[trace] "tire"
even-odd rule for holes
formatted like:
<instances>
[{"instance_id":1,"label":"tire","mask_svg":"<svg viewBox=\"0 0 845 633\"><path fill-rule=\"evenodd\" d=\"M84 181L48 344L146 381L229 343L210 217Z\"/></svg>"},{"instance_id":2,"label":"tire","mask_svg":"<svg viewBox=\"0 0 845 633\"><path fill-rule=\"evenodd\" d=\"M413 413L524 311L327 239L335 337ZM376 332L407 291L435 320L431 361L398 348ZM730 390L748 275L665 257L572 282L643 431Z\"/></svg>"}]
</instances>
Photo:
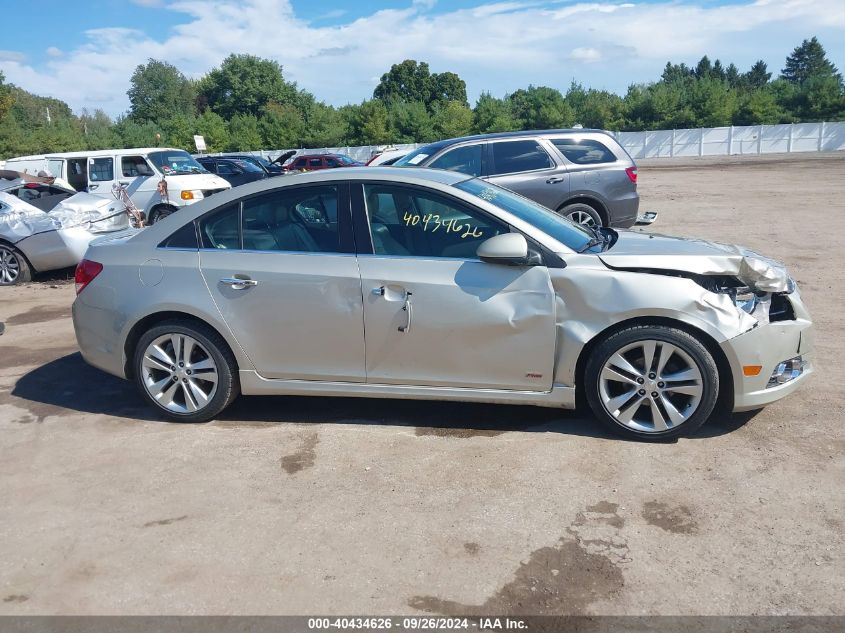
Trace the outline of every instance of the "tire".
<instances>
[{"instance_id":1,"label":"tire","mask_svg":"<svg viewBox=\"0 0 845 633\"><path fill-rule=\"evenodd\" d=\"M147 225L152 225L158 221L172 214L178 210L175 207L164 205L153 208L150 212L148 220Z\"/></svg>"},{"instance_id":2,"label":"tire","mask_svg":"<svg viewBox=\"0 0 845 633\"><path fill-rule=\"evenodd\" d=\"M706 347L695 337L679 329L657 325L628 327L609 336L592 350L585 369L584 388L587 401L596 417L612 431L629 438L651 441L662 441L692 434L707 420L716 405L719 389L719 378L716 363ZM650 354L650 367L645 366Z\"/></svg>"},{"instance_id":3,"label":"tire","mask_svg":"<svg viewBox=\"0 0 845 633\"><path fill-rule=\"evenodd\" d=\"M597 211L590 205L583 203L573 203L560 208L559 213L577 224L581 224L587 226L602 226L603 224L601 217Z\"/></svg>"},{"instance_id":4,"label":"tire","mask_svg":"<svg viewBox=\"0 0 845 633\"><path fill-rule=\"evenodd\" d=\"M204 422L214 418L234 401L240 392L236 360L222 337L210 327L195 322L175 320L162 323L152 328L140 337L133 356L134 380L142 396L158 411L171 420L181 422Z\"/></svg>"},{"instance_id":5,"label":"tire","mask_svg":"<svg viewBox=\"0 0 845 633\"><path fill-rule=\"evenodd\" d=\"M30 265L22 253L10 245L4 243L0 243L0 286L9 286L21 283L25 283L31 281L32 271Z\"/></svg>"}]
</instances>

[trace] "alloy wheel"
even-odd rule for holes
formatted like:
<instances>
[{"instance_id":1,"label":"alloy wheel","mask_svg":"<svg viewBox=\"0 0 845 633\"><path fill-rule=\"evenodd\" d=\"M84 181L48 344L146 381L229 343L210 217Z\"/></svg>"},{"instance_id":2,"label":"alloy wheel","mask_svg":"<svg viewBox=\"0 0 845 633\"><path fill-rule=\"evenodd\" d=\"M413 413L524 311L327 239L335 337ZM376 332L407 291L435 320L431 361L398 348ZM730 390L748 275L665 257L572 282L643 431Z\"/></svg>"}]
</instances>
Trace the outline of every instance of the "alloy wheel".
<instances>
[{"instance_id":1,"label":"alloy wheel","mask_svg":"<svg viewBox=\"0 0 845 633\"><path fill-rule=\"evenodd\" d=\"M180 333L162 335L154 340L146 347L139 370L143 372L143 383L150 396L162 407L174 413L192 413L202 410L210 403L217 389L218 381L218 368L213 358L207 349L193 337Z\"/></svg>"},{"instance_id":2,"label":"alloy wheel","mask_svg":"<svg viewBox=\"0 0 845 633\"><path fill-rule=\"evenodd\" d=\"M10 285L16 282L20 274L20 263L16 254L8 248L0 247L0 284Z\"/></svg>"},{"instance_id":3,"label":"alloy wheel","mask_svg":"<svg viewBox=\"0 0 845 633\"><path fill-rule=\"evenodd\" d=\"M678 427L690 419L698 409L704 392L704 383L702 373L697 364L688 353L676 345L660 340L647 339L628 344L620 348L605 361L599 373L599 396L606 411L621 425L635 431L647 433L661 433Z\"/></svg>"},{"instance_id":4,"label":"alloy wheel","mask_svg":"<svg viewBox=\"0 0 845 633\"><path fill-rule=\"evenodd\" d=\"M596 223L593 217L588 213L584 211L576 210L569 213L567 217L572 221L578 224L589 227L595 227Z\"/></svg>"}]
</instances>

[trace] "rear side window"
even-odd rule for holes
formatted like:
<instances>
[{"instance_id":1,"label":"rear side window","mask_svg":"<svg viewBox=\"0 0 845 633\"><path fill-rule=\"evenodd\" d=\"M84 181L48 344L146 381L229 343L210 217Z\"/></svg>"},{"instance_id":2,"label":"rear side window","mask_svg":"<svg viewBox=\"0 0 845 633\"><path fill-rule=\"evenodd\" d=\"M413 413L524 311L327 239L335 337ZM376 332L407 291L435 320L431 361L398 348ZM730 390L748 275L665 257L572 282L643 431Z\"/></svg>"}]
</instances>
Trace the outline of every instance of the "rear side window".
<instances>
[{"instance_id":1,"label":"rear side window","mask_svg":"<svg viewBox=\"0 0 845 633\"><path fill-rule=\"evenodd\" d=\"M535 140L522 140L518 141L507 141L491 143L493 165L490 171L490 175L505 174L532 171L554 167L554 163L546 151Z\"/></svg>"},{"instance_id":2,"label":"rear side window","mask_svg":"<svg viewBox=\"0 0 845 633\"><path fill-rule=\"evenodd\" d=\"M189 249L193 250L198 248L198 243L195 224L192 222L180 228L159 244L160 248L172 248Z\"/></svg>"},{"instance_id":3,"label":"rear side window","mask_svg":"<svg viewBox=\"0 0 845 633\"><path fill-rule=\"evenodd\" d=\"M564 156L569 161L576 164L594 164L615 162L617 158L605 145L598 141L587 139L564 139L550 139L553 144Z\"/></svg>"},{"instance_id":4,"label":"rear side window","mask_svg":"<svg viewBox=\"0 0 845 633\"><path fill-rule=\"evenodd\" d=\"M482 144L474 144L453 149L440 156L431 162L430 167L460 172L471 176L478 177L482 175Z\"/></svg>"},{"instance_id":5,"label":"rear side window","mask_svg":"<svg viewBox=\"0 0 845 633\"><path fill-rule=\"evenodd\" d=\"M101 182L110 181L114 179L113 158L95 158L90 160L89 173L89 180L92 182Z\"/></svg>"},{"instance_id":6,"label":"rear side window","mask_svg":"<svg viewBox=\"0 0 845 633\"><path fill-rule=\"evenodd\" d=\"M240 249L239 212L239 207L237 203L225 207L204 217L200 222L200 235L203 249Z\"/></svg>"},{"instance_id":7,"label":"rear side window","mask_svg":"<svg viewBox=\"0 0 845 633\"><path fill-rule=\"evenodd\" d=\"M312 158L314 159L309 159L308 164L309 167L318 167L322 166L322 159L320 158Z\"/></svg>"}]
</instances>

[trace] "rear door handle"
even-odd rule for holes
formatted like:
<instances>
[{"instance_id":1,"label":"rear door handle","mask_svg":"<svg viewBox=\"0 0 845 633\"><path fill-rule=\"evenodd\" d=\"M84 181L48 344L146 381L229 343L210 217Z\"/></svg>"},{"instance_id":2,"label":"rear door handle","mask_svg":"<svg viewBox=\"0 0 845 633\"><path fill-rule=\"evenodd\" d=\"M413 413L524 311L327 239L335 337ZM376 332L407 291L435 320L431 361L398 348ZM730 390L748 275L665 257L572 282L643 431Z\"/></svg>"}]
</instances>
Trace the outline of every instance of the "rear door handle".
<instances>
[{"instance_id":1,"label":"rear door handle","mask_svg":"<svg viewBox=\"0 0 845 633\"><path fill-rule=\"evenodd\" d=\"M220 279L218 283L229 285L234 289L239 290L258 285L258 281L256 280L245 278L229 277Z\"/></svg>"},{"instance_id":2,"label":"rear door handle","mask_svg":"<svg viewBox=\"0 0 845 633\"><path fill-rule=\"evenodd\" d=\"M551 177L546 180L547 185L548 184L555 184L560 183L565 181L565 177L561 176L559 177Z\"/></svg>"}]
</instances>

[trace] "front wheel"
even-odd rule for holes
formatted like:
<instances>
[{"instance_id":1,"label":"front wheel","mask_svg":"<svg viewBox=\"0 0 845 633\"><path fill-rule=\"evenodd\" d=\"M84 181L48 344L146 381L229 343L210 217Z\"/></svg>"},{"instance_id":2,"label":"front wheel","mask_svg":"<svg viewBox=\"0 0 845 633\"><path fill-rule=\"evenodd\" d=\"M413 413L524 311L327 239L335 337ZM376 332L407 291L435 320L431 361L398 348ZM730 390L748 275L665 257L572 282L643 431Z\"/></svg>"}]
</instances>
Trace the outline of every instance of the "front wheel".
<instances>
[{"instance_id":1,"label":"front wheel","mask_svg":"<svg viewBox=\"0 0 845 633\"><path fill-rule=\"evenodd\" d=\"M164 206L154 207L150 212L147 224L152 225L156 222L174 213L177 209L171 206Z\"/></svg>"},{"instance_id":2,"label":"front wheel","mask_svg":"<svg viewBox=\"0 0 845 633\"><path fill-rule=\"evenodd\" d=\"M134 354L134 372L136 385L144 398L169 419L184 422L203 422L213 419L236 398L240 390L235 359L225 342L219 334L205 325L182 321L172 321L154 327L141 336Z\"/></svg>"},{"instance_id":3,"label":"front wheel","mask_svg":"<svg viewBox=\"0 0 845 633\"><path fill-rule=\"evenodd\" d=\"M633 326L615 333L602 342L592 351L586 367L584 385L588 402L596 417L615 432L631 438L650 440L666 440L693 433L708 419L716 404L719 387L718 371L713 357L698 339L684 331L666 326Z\"/></svg>"}]
</instances>

